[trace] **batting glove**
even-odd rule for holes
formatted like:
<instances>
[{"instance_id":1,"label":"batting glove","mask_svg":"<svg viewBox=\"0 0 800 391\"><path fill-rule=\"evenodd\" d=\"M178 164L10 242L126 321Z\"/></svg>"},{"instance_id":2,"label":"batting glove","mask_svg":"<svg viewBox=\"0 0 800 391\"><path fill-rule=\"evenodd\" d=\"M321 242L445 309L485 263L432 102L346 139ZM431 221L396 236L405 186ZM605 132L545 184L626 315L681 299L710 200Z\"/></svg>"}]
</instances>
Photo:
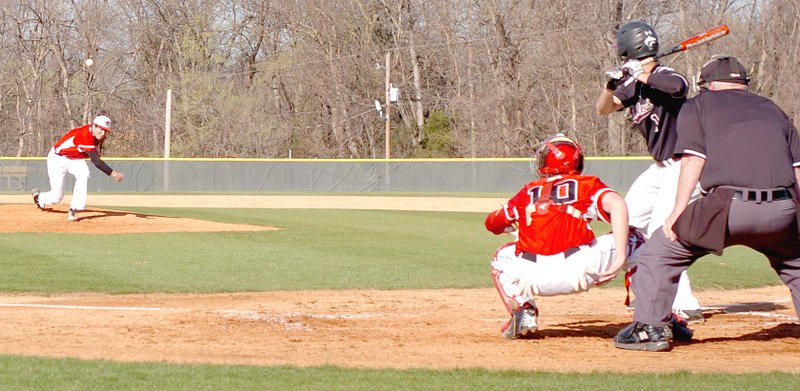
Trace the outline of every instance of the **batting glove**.
<instances>
[{"instance_id":1,"label":"batting glove","mask_svg":"<svg viewBox=\"0 0 800 391\"><path fill-rule=\"evenodd\" d=\"M606 83L606 89L613 91L616 89L621 82L624 75L623 69L620 65L611 70L605 72L605 74L608 79Z\"/></svg>"},{"instance_id":2,"label":"batting glove","mask_svg":"<svg viewBox=\"0 0 800 391\"><path fill-rule=\"evenodd\" d=\"M606 77L610 79L618 79L616 80L622 79L624 75L622 66L618 66L614 68L605 72Z\"/></svg>"},{"instance_id":3,"label":"batting glove","mask_svg":"<svg viewBox=\"0 0 800 391\"><path fill-rule=\"evenodd\" d=\"M636 78L642 73L644 72L640 61L635 59L631 59L626 62L622 66L626 73L628 73L631 77Z\"/></svg>"}]
</instances>

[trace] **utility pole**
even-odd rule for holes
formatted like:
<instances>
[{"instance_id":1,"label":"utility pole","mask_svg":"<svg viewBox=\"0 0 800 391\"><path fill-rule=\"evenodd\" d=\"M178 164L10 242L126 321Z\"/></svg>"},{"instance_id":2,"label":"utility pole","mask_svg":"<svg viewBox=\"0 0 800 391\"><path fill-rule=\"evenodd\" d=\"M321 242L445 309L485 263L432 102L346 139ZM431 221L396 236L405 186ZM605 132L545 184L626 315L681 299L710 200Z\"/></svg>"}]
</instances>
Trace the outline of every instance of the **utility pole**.
<instances>
[{"instance_id":1,"label":"utility pole","mask_svg":"<svg viewBox=\"0 0 800 391\"><path fill-rule=\"evenodd\" d=\"M391 52L387 51L386 55L385 74L385 158L390 160L390 144L391 146L390 139L391 128L390 119L390 90L391 86L390 79L390 68Z\"/></svg>"},{"instance_id":2,"label":"utility pole","mask_svg":"<svg viewBox=\"0 0 800 391\"><path fill-rule=\"evenodd\" d=\"M170 173L169 162L171 147L171 122L172 100L172 90L168 88L166 93L165 114L165 132L164 147L163 182L163 191L169 191Z\"/></svg>"},{"instance_id":3,"label":"utility pole","mask_svg":"<svg viewBox=\"0 0 800 391\"><path fill-rule=\"evenodd\" d=\"M164 151L164 159L170 159L171 141L171 118L172 96L172 90L168 89L166 93L165 116L165 128Z\"/></svg>"}]
</instances>

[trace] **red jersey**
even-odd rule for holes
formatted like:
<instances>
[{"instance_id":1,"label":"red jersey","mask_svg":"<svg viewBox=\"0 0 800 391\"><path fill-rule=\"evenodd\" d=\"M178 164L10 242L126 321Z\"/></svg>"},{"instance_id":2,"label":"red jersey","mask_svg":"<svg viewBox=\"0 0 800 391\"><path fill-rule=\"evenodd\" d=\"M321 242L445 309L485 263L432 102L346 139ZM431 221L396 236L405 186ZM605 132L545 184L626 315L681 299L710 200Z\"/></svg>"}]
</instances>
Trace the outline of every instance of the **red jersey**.
<instances>
[{"instance_id":1,"label":"red jersey","mask_svg":"<svg viewBox=\"0 0 800 391\"><path fill-rule=\"evenodd\" d=\"M519 237L516 246L517 252L529 252L534 254L547 255L557 254L572 248L592 242L595 236L589 224L592 219L609 222L610 217L600 206L603 195L614 191L594 176L560 175L534 181L526 185L502 208L488 215L485 222L487 230L499 235L516 221L519 232Z\"/></svg>"},{"instance_id":2,"label":"red jersey","mask_svg":"<svg viewBox=\"0 0 800 391\"><path fill-rule=\"evenodd\" d=\"M89 157L85 152L97 151L97 147L96 147L98 140L95 139L90 130L90 124L73 129L66 133L54 146L55 152L60 155L72 159L84 159Z\"/></svg>"}]
</instances>

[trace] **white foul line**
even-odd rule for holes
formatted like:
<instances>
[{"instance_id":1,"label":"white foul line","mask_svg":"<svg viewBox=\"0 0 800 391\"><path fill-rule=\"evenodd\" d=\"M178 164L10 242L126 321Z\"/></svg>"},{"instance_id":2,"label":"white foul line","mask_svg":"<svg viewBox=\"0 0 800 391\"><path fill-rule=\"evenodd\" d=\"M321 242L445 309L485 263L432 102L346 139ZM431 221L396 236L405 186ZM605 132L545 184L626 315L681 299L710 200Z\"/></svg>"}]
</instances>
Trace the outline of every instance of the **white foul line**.
<instances>
[{"instance_id":1,"label":"white foul line","mask_svg":"<svg viewBox=\"0 0 800 391\"><path fill-rule=\"evenodd\" d=\"M218 310L202 309L176 308L150 307L125 307L103 306L62 305L48 304L34 304L0 303L0 307L19 308L73 309L84 310L136 311L172 311L179 312L206 311L219 313L231 316L238 316L256 320L268 320L276 318L293 317L303 317L325 319L359 319L375 317L386 315L381 313L363 314L341 314L337 315L329 314L315 314L293 313L282 315L272 315L262 314L258 311L225 309ZM736 305L726 307L716 306L704 307L704 310L717 310L729 315L740 314L788 320L794 320L798 319L797 317L760 311L737 311L729 309L737 307ZM566 312L565 315L573 315L586 314L586 312ZM769 304L769 302L762 302L756 304ZM787 302L790 300L783 300L778 302Z\"/></svg>"},{"instance_id":2,"label":"white foul line","mask_svg":"<svg viewBox=\"0 0 800 391\"><path fill-rule=\"evenodd\" d=\"M343 314L339 315L331 314L308 314L295 312L283 315L274 315L262 314L258 311L246 310L222 309L218 310L204 309L149 307L124 307L102 306L63 305L45 304L28 304L6 303L0 303L0 307L29 308L64 309L93 310L130 311L171 311L180 312L203 311L219 313L229 316L237 316L259 320L267 320L276 318L295 317L303 317L325 319L359 319L377 317L387 315L382 313L360 314Z\"/></svg>"},{"instance_id":3,"label":"white foul line","mask_svg":"<svg viewBox=\"0 0 800 391\"><path fill-rule=\"evenodd\" d=\"M740 314L770 318L780 319L792 321L797 321L798 317L787 315L778 314L766 312L748 311L744 312L744 311L740 312L724 312L727 314Z\"/></svg>"},{"instance_id":4,"label":"white foul line","mask_svg":"<svg viewBox=\"0 0 800 391\"><path fill-rule=\"evenodd\" d=\"M98 306L61 305L41 304L24 304L0 303L0 307L36 308L68 309L102 310L140 311L193 311L190 309L163 308L153 307L120 307Z\"/></svg>"}]
</instances>

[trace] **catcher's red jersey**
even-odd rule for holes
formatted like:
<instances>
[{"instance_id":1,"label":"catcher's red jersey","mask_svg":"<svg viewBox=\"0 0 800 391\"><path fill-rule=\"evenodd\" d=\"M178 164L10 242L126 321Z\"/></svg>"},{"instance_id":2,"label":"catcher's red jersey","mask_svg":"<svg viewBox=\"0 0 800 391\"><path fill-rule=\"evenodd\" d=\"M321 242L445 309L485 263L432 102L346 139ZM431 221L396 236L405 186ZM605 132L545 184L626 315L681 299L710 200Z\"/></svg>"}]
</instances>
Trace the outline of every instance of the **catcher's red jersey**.
<instances>
[{"instance_id":1,"label":"catcher's red jersey","mask_svg":"<svg viewBox=\"0 0 800 391\"><path fill-rule=\"evenodd\" d=\"M60 155L72 159L84 159L88 157L85 151L95 151L97 141L92 134L90 130L90 125L85 125L80 127L72 129L61 138L54 146L55 152Z\"/></svg>"},{"instance_id":2,"label":"catcher's red jersey","mask_svg":"<svg viewBox=\"0 0 800 391\"><path fill-rule=\"evenodd\" d=\"M614 192L598 178L593 176L566 175L550 177L532 182L524 187L500 209L488 215L485 222L487 229L494 233L499 234L516 222L519 230L519 237L517 243L517 252L527 252L544 255L550 255L560 253L577 246L590 243L594 240L594 234L589 224L591 220L609 221L610 217L601 207L601 200L605 193Z\"/></svg>"}]
</instances>

